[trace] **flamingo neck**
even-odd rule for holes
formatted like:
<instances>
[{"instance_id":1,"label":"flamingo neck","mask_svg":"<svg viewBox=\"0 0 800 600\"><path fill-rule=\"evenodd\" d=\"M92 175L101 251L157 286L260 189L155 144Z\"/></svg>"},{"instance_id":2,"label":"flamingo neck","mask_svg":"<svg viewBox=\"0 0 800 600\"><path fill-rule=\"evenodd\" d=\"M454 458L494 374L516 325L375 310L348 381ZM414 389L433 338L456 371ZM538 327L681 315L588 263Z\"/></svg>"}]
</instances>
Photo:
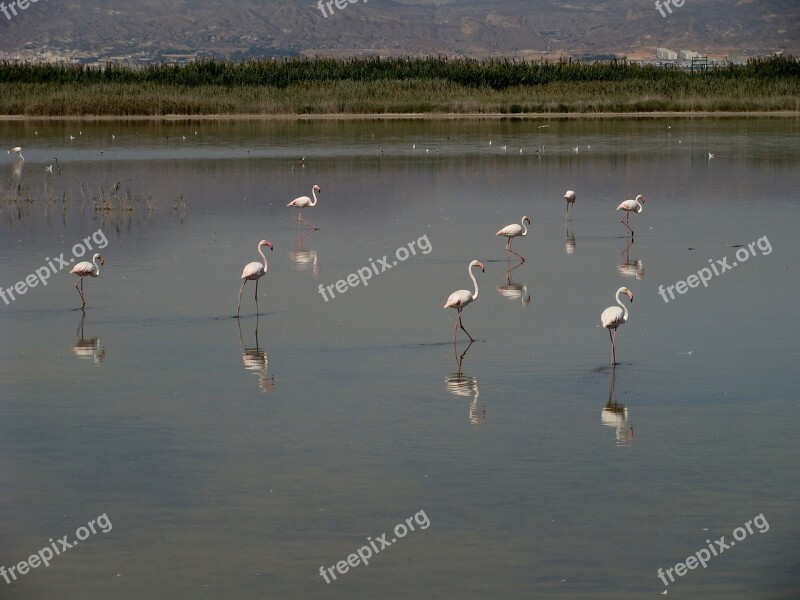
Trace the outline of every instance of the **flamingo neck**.
<instances>
[{"instance_id":1,"label":"flamingo neck","mask_svg":"<svg viewBox=\"0 0 800 600\"><path fill-rule=\"evenodd\" d=\"M317 199L315 189L312 188L312 191L313 201L309 203L309 206L315 206L317 202Z\"/></svg>"},{"instance_id":2,"label":"flamingo neck","mask_svg":"<svg viewBox=\"0 0 800 600\"><path fill-rule=\"evenodd\" d=\"M258 247L258 252L261 256L263 260L264 273L266 273L268 269L268 263L266 257L262 251L262 247L260 244Z\"/></svg>"},{"instance_id":3,"label":"flamingo neck","mask_svg":"<svg viewBox=\"0 0 800 600\"><path fill-rule=\"evenodd\" d=\"M526 227L525 219L522 219L521 224L523 228L523 233L520 235L525 236L526 236L528 232L527 225Z\"/></svg>"},{"instance_id":4,"label":"flamingo neck","mask_svg":"<svg viewBox=\"0 0 800 600\"><path fill-rule=\"evenodd\" d=\"M92 261L93 266L94 264L95 272L95 276L99 276L100 273L99 266L96 262L96 256L93 256Z\"/></svg>"},{"instance_id":5,"label":"flamingo neck","mask_svg":"<svg viewBox=\"0 0 800 600\"><path fill-rule=\"evenodd\" d=\"M616 301L619 306L623 309L623 322L626 322L628 318L628 311L627 307L623 304L620 298L620 292L618 291L616 295Z\"/></svg>"},{"instance_id":6,"label":"flamingo neck","mask_svg":"<svg viewBox=\"0 0 800 600\"><path fill-rule=\"evenodd\" d=\"M473 300L477 299L479 292L478 285L476 280L472 271L472 267L471 266L468 270L470 277L471 278L474 285L474 287Z\"/></svg>"}]
</instances>

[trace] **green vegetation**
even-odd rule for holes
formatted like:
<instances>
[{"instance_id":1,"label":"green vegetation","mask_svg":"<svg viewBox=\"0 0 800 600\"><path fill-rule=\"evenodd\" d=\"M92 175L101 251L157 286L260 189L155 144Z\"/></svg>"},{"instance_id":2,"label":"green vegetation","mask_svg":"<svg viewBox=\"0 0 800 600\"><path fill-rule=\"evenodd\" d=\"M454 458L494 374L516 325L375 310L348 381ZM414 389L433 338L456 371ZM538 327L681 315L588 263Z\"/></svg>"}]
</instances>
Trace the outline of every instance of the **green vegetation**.
<instances>
[{"instance_id":1,"label":"green vegetation","mask_svg":"<svg viewBox=\"0 0 800 600\"><path fill-rule=\"evenodd\" d=\"M538 113L689 111L759 111L800 110L800 61L792 57L772 57L695 73L672 69L623 63L582 64L565 61L536 63L505 60L438 59L296 59L234 63L204 61L183 65L155 65L138 70L114 65L104 68L65 65L0 64L0 96L5 115L53 116L114 115L124 116L163 115L452 113Z\"/></svg>"}]
</instances>

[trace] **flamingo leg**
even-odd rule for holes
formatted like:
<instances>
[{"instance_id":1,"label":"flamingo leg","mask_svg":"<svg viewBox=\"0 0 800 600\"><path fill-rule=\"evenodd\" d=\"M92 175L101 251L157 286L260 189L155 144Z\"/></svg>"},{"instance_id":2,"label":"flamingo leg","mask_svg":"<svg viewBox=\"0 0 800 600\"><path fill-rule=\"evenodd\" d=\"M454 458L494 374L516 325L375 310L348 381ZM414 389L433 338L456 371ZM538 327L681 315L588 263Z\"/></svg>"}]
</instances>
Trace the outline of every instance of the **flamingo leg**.
<instances>
[{"instance_id":1,"label":"flamingo leg","mask_svg":"<svg viewBox=\"0 0 800 600\"><path fill-rule=\"evenodd\" d=\"M258 312L259 314L258 307L258 284L259 280L257 279L256 278L255 285L255 297L254 295L256 306L256 315L258 318Z\"/></svg>"},{"instance_id":2,"label":"flamingo leg","mask_svg":"<svg viewBox=\"0 0 800 600\"><path fill-rule=\"evenodd\" d=\"M631 232L631 236L633 236L633 231L630 227L628 223L629 214L627 211L620 220L627 229Z\"/></svg>"},{"instance_id":3,"label":"flamingo leg","mask_svg":"<svg viewBox=\"0 0 800 600\"><path fill-rule=\"evenodd\" d=\"M525 262L525 258L519 254L514 251L513 252L512 246L513 238L509 238L508 245L507 243L506 249L509 253L515 255L521 259L521 263ZM509 261L510 259L510 255L509 256Z\"/></svg>"},{"instance_id":4,"label":"flamingo leg","mask_svg":"<svg viewBox=\"0 0 800 600\"><path fill-rule=\"evenodd\" d=\"M461 318L461 309L458 310L458 314L454 327L454 338L453 340L454 344L454 348L455 348L458 326L459 326Z\"/></svg>"},{"instance_id":5,"label":"flamingo leg","mask_svg":"<svg viewBox=\"0 0 800 600\"><path fill-rule=\"evenodd\" d=\"M247 279L245 279L240 289L239 294L239 299L237 307L237 318L239 318L240 314L240 310L242 293L247 281Z\"/></svg>"},{"instance_id":6,"label":"flamingo leg","mask_svg":"<svg viewBox=\"0 0 800 600\"><path fill-rule=\"evenodd\" d=\"M302 218L302 214L303 210L301 207L298 217L298 226L300 222L301 222L306 224L313 228L314 231L319 230L319 228Z\"/></svg>"},{"instance_id":7,"label":"flamingo leg","mask_svg":"<svg viewBox=\"0 0 800 600\"><path fill-rule=\"evenodd\" d=\"M78 281L76 282L75 286L81 298L82 302L82 309L86 307L84 306L86 305L82 289L82 285L83 277L80 277Z\"/></svg>"},{"instance_id":8,"label":"flamingo leg","mask_svg":"<svg viewBox=\"0 0 800 600\"><path fill-rule=\"evenodd\" d=\"M462 330L465 332L470 339L471 343L472 342L476 341L474 339L464 327L461 319L460 312L459 310L459 319L458 321Z\"/></svg>"}]
</instances>

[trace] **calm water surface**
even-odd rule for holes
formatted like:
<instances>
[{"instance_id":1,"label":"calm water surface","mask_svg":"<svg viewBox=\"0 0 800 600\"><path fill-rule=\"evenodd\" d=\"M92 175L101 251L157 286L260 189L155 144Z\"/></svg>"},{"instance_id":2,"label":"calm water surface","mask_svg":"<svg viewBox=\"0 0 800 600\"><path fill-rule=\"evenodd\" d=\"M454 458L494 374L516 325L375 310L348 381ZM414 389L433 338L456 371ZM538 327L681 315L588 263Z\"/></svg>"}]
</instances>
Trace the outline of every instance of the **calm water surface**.
<instances>
[{"instance_id":1,"label":"calm water surface","mask_svg":"<svg viewBox=\"0 0 800 600\"><path fill-rule=\"evenodd\" d=\"M798 354L800 121L786 119L647 120L75 123L3 123L0 130L4 147L23 146L23 165L3 154L4 202L0 211L0 285L7 289L99 229L107 241L101 277L85 281L86 315L66 269L0 308L0 485L0 564L9 568L104 513L113 526L8 584L0 579L0 598L43 598L646 598L666 590L658 574L760 514L769 525L669 585L669 598L798 598L798 569ZM326 302L317 291L419 239L429 248ZM455 312L441 309L451 291L472 286L465 267L473 257L484 262L477 301L464 311L464 324L478 341L451 343ZM619 331L616 369L611 370L608 336L598 319L621 285L633 290L630 319ZM273 243L256 313L251 282L244 290L241 320L234 319L241 272L263 238ZM398 541L329 584L318 574L385 533ZM658 291L725 257L738 265L666 304ZM509 272L499 228L531 217L530 234L513 245L528 261ZM309 193L314 183L322 187L319 203L303 215L322 230L298 232L289 199ZM134 199L134 210L97 213L91 201L117 184ZM630 244L614 207L639 193L646 195L644 212L630 216L636 243ZM392 528L416 514L430 525L398 540ZM563 193L577 191L574 218L565 222ZM737 245L759 241L746 261L736 262Z\"/></svg>"}]
</instances>

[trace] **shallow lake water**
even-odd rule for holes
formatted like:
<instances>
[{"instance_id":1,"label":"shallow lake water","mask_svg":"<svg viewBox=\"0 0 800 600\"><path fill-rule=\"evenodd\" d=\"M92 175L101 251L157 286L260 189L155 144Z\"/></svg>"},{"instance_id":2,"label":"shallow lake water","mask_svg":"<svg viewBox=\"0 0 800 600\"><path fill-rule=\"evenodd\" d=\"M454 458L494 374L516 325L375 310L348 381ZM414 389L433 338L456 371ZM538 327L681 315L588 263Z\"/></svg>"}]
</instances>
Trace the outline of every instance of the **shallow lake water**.
<instances>
[{"instance_id":1,"label":"shallow lake water","mask_svg":"<svg viewBox=\"0 0 800 600\"><path fill-rule=\"evenodd\" d=\"M669 591L669 598L797 598L800 592L797 563L800 401L798 391L800 120L740 119L343 121L5 122L0 127L4 147L23 146L24 163L3 153L3 202L0 211L0 285L6 291L62 254L67 262L90 243L105 257L99 278L84 281L85 316L68 266L0 306L0 485L0 565L8 569L64 537L81 543L0 587L3 598L588 598L639 599ZM623 285L634 294L628 322L619 328L615 369L600 315ZM479 298L462 313L473 344L460 332L453 346L454 311L441 308L452 291L472 287L466 266L475 258ZM260 258L256 246L264 238L273 244L256 311L252 281L243 290L241 319L234 318L243 265ZM665 585L659 574L724 537L730 548ZM528 260L508 262L504 240L493 233L525 215L531 218L529 233L512 244ZM297 229L297 211L285 205L318 184L323 191L303 216L321 230ZM645 196L644 211L630 216L632 244L615 206L639 193ZM670 300L665 288L713 266L719 273ZM335 285L360 269L371 278L342 292ZM577 192L573 215L565 220L565 190ZM120 182L113 210L98 210ZM360 550L369 564L340 563Z\"/></svg>"}]
</instances>

